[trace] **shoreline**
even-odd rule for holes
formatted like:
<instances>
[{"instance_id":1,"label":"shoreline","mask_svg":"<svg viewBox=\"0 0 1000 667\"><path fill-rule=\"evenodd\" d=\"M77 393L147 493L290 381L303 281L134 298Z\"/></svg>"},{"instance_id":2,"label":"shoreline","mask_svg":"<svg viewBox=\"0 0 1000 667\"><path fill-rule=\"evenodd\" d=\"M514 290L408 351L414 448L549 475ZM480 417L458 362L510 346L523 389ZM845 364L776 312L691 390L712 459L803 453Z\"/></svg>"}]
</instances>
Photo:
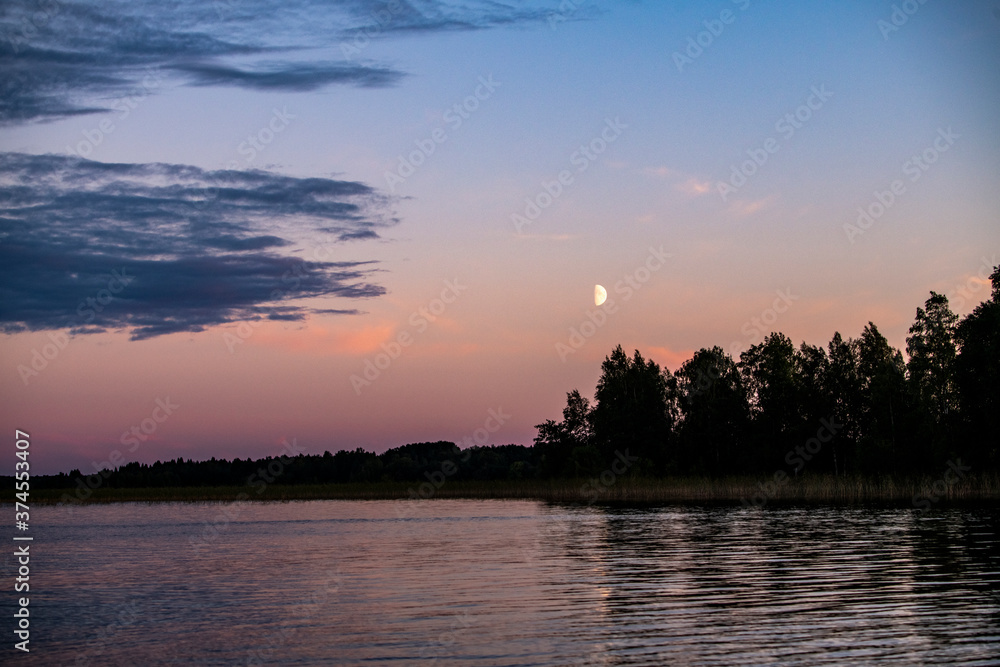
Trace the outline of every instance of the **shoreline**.
<instances>
[{"instance_id":1,"label":"shoreline","mask_svg":"<svg viewBox=\"0 0 1000 667\"><path fill-rule=\"evenodd\" d=\"M360 483L199 487L98 488L87 494L81 489L32 489L31 499L36 505L98 504L120 502L222 502L245 501L347 500L521 499L585 505L608 503L733 503L745 506L764 506L770 504L811 504L854 505L870 503L904 504L917 509L932 509L946 504L988 501L1000 503L1000 475L969 475L960 480L929 477L860 477L806 476L779 482L767 477L743 477L707 478L682 477L657 479L649 478L522 480L486 481L403 482Z\"/></svg>"}]
</instances>

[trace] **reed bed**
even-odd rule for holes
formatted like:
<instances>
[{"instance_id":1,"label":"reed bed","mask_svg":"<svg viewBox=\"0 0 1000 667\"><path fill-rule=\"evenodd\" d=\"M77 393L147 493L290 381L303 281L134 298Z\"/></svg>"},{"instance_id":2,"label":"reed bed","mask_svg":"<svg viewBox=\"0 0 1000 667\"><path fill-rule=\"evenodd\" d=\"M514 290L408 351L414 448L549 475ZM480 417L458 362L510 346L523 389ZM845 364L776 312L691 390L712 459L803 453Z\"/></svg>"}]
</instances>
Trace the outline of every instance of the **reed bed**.
<instances>
[{"instance_id":1,"label":"reed bed","mask_svg":"<svg viewBox=\"0 0 1000 667\"><path fill-rule=\"evenodd\" d=\"M967 475L964 479L948 484L941 478L923 477L806 476L786 479L780 483L768 477L747 476L714 478L688 477L651 478L620 477L613 480L587 479L478 481L447 481L436 489L428 484L397 482L301 485L270 484L260 493L252 487L211 487L99 488L83 503L201 501L229 502L238 500L281 501L325 499L373 500L442 499L531 499L574 504L614 503L732 503L755 506L778 503L860 504L869 503L887 503L914 506L928 500L936 507L949 502L1000 501L1000 474ZM68 491L51 489L32 491L32 502L57 504Z\"/></svg>"}]
</instances>

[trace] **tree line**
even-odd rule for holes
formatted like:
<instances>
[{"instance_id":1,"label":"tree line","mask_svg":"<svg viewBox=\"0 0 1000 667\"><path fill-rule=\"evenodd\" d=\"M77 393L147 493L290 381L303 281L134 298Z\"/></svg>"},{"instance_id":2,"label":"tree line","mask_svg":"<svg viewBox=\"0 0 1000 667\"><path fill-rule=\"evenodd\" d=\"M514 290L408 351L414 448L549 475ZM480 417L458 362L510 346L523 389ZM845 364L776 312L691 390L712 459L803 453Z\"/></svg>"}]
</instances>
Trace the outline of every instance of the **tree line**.
<instances>
[{"instance_id":1,"label":"tree line","mask_svg":"<svg viewBox=\"0 0 1000 667\"><path fill-rule=\"evenodd\" d=\"M782 333L773 332L734 359L720 347L702 348L673 373L642 356L638 349L630 358L619 345L604 361L592 404L576 390L569 392L562 420L541 423L535 443L541 476L583 476L608 465L618 451L628 450L641 474L716 475L771 472L784 468L839 475L911 474L937 471L958 456L978 470L996 470L1000 462L998 424L1000 413L1000 266L991 273L992 296L961 321L951 310L946 296L933 292L917 313L906 338L906 361L870 321L857 339L845 339L836 332L825 348L804 343L797 347Z\"/></svg>"},{"instance_id":2,"label":"tree line","mask_svg":"<svg viewBox=\"0 0 1000 667\"><path fill-rule=\"evenodd\" d=\"M961 321L951 310L946 296L932 292L917 314L906 338L906 358L869 322L858 338L844 338L836 332L825 348L804 343L796 347L786 335L775 331L734 359L720 347L702 348L673 373L637 351L628 356L619 344L604 360L592 403L577 390L569 391L561 420L539 423L533 446L506 445L460 449L448 441L409 444L377 454L360 449L276 458L193 461L180 458L151 464L133 462L111 470L34 477L35 488L132 488L182 486L238 486L250 483L301 484L499 480L588 476L601 473L616 461L628 461L630 474L651 476L798 473L893 475L935 473L957 457L978 472L1000 470L1000 267L993 268L991 296Z\"/></svg>"}]
</instances>

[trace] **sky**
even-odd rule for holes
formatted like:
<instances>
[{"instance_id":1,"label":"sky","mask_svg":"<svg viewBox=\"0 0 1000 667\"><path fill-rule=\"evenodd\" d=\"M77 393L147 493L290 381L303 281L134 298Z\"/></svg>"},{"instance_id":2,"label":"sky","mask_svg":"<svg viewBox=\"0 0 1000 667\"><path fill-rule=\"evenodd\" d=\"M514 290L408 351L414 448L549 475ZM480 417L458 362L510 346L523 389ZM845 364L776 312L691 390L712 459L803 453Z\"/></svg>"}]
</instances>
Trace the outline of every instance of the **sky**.
<instances>
[{"instance_id":1,"label":"sky","mask_svg":"<svg viewBox=\"0 0 1000 667\"><path fill-rule=\"evenodd\" d=\"M401 0L197 2L11 0L0 7L0 420L6 432L30 432L33 473L92 471L104 462L277 456L294 445L309 455L358 447L377 452L411 442L447 440L463 444L530 444L541 421L559 418L568 390L592 395L603 359L618 343L674 371L699 348L719 345L735 356L773 331L822 346L837 332L856 338L870 320L901 350L916 310L934 289L962 316L989 295L988 276L1000 253L1000 0L808 3L725 0L680 3L568 0L524 2ZM608 302L595 306L596 284L607 287Z\"/></svg>"}]
</instances>

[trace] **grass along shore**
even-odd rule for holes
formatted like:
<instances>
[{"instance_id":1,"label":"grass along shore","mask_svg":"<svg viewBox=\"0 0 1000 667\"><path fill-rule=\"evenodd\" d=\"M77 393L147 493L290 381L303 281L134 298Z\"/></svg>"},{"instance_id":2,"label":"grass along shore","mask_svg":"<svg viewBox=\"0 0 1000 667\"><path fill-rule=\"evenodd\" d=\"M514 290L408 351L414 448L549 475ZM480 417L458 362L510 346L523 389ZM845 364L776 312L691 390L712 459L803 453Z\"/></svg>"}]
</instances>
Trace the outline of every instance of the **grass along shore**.
<instances>
[{"instance_id":1,"label":"grass along shore","mask_svg":"<svg viewBox=\"0 0 1000 667\"><path fill-rule=\"evenodd\" d=\"M256 486L121 488L96 488L83 503L247 500L274 501L332 499L355 500L457 499L531 499L556 502L586 504L607 502L636 503L703 502L761 505L772 503L813 503L830 504L897 503L930 509L946 502L1000 501L1000 475L947 474L943 471L939 477L842 477L811 475L777 481L770 477L747 476L714 478L683 477L654 479L629 477L580 479L481 481L447 481L436 487L429 482L394 482L298 485L270 484L263 488ZM60 502L67 495L78 500L77 489L47 489L31 491L31 500L36 503L53 504Z\"/></svg>"}]
</instances>

